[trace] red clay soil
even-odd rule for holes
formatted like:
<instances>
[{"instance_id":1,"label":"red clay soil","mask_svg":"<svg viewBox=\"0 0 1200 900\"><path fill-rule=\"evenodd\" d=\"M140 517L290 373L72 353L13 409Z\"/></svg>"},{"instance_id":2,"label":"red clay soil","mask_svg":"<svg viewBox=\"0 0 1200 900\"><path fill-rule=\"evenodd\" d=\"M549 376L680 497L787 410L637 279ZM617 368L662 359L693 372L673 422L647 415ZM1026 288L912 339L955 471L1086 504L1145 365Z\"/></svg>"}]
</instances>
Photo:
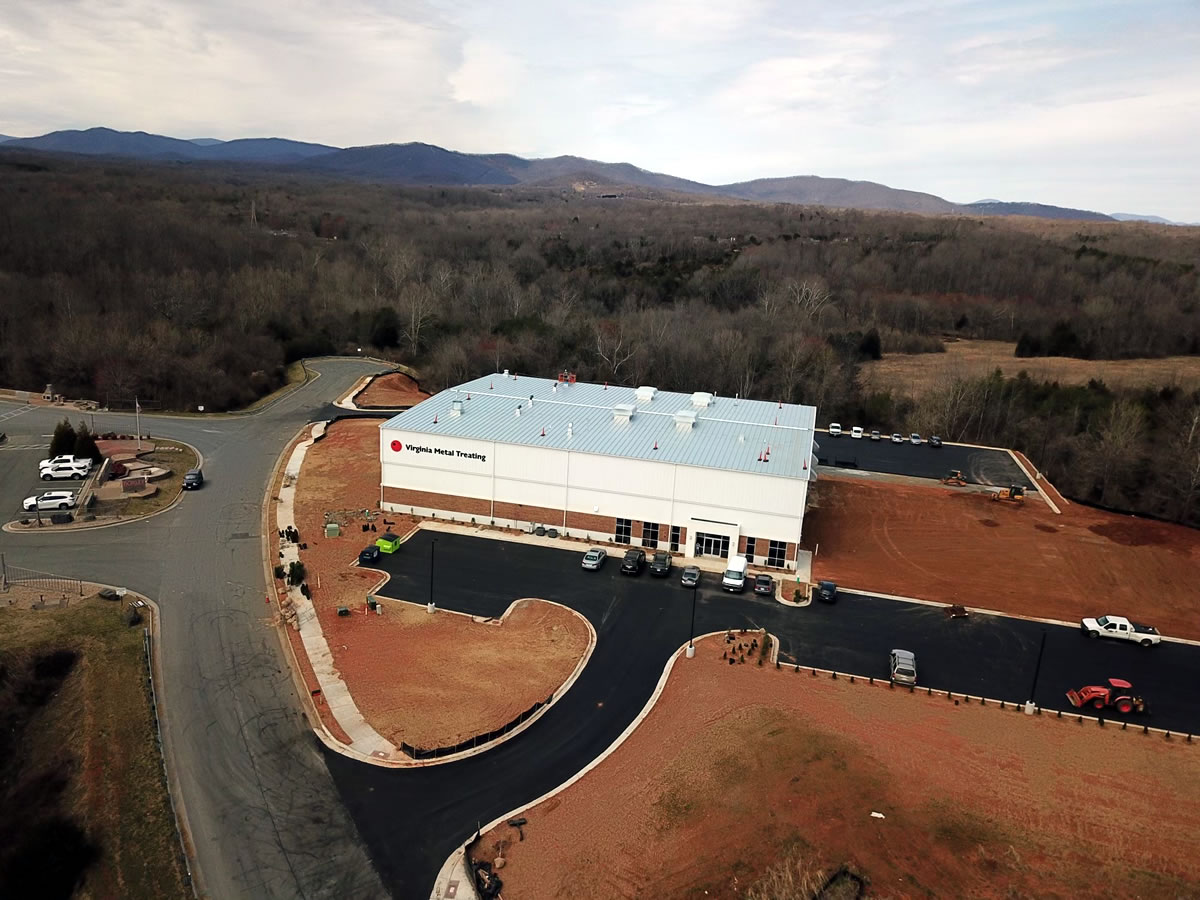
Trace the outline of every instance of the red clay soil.
<instances>
[{"instance_id":1,"label":"red clay soil","mask_svg":"<svg viewBox=\"0 0 1200 900\"><path fill-rule=\"evenodd\" d=\"M615 753L564 792L525 812L524 840L505 823L484 834L474 857L490 860L503 854L504 898L742 897L766 869L791 852L827 872L844 865L869 878L869 897L1182 897L1200 893L1200 749L1186 743L976 705L957 705L945 699L748 664L731 666L721 659L723 641L706 638L693 661L679 659L661 698L646 720Z\"/></svg>"},{"instance_id":2,"label":"red clay soil","mask_svg":"<svg viewBox=\"0 0 1200 900\"><path fill-rule=\"evenodd\" d=\"M361 407L400 408L413 406L428 398L430 394L420 390L416 380L398 371L374 377L366 388L353 397L355 404Z\"/></svg>"},{"instance_id":3,"label":"red clay soil","mask_svg":"<svg viewBox=\"0 0 1200 900\"><path fill-rule=\"evenodd\" d=\"M821 479L821 506L806 516L806 545L820 547L813 565L814 578L833 580L844 586L1024 615L1074 621L1086 616L1114 613L1156 625L1164 634L1200 640L1200 595L1194 579L1200 568L1200 532L1179 526L1098 511L1078 504L1065 505L1058 516L1034 495L1022 506L988 500L987 494L952 488L898 485L825 476Z\"/></svg>"},{"instance_id":4,"label":"red clay soil","mask_svg":"<svg viewBox=\"0 0 1200 900\"><path fill-rule=\"evenodd\" d=\"M1039 491L1047 495L1052 502L1061 510L1065 510L1072 503L1059 493L1056 487L1043 477L1036 481ZM1019 451L1013 450L1013 454L1025 467L1030 474L1037 474L1038 470L1026 456Z\"/></svg>"},{"instance_id":5,"label":"red clay soil","mask_svg":"<svg viewBox=\"0 0 1200 900\"><path fill-rule=\"evenodd\" d=\"M412 517L379 513L378 419L346 419L333 424L322 439L309 448L300 472L295 501L296 526L307 549L301 551L314 604L337 668L367 721L384 737L422 747L447 746L474 735L497 729L558 689L574 669L589 643L590 633L582 618L561 607L541 602L521 606L500 625L479 624L445 611L430 617L423 607L385 601L383 615L366 612L366 598L385 580L381 572L356 567L357 552L389 529L402 537L416 526ZM342 526L339 538L324 538L326 512ZM376 532L362 532L370 512ZM336 616L341 605L354 611L350 617Z\"/></svg>"}]
</instances>

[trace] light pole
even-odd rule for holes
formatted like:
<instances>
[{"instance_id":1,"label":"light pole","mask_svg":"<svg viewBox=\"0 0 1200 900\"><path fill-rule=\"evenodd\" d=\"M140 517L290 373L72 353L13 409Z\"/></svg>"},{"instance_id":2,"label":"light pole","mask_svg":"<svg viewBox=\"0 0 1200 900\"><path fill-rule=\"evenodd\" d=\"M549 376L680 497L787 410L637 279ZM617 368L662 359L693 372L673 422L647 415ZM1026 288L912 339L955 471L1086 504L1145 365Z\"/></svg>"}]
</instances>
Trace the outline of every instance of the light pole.
<instances>
[{"instance_id":1,"label":"light pole","mask_svg":"<svg viewBox=\"0 0 1200 900\"><path fill-rule=\"evenodd\" d=\"M429 574L429 599L426 612L433 613L435 609L434 600L434 569L437 538L433 538L431 542L430 573Z\"/></svg>"},{"instance_id":2,"label":"light pole","mask_svg":"<svg viewBox=\"0 0 1200 900\"><path fill-rule=\"evenodd\" d=\"M686 652L686 658L690 659L694 657L695 653L694 640L694 630L695 614L698 586L698 582L692 586L692 601L691 622L689 639L689 643Z\"/></svg>"},{"instance_id":3,"label":"light pole","mask_svg":"<svg viewBox=\"0 0 1200 900\"><path fill-rule=\"evenodd\" d=\"M1035 705L1034 698L1038 679L1046 642L1046 630L1042 629L1041 640L1038 655L1028 700L1025 706L1025 710L1027 714L1033 714Z\"/></svg>"}]
</instances>

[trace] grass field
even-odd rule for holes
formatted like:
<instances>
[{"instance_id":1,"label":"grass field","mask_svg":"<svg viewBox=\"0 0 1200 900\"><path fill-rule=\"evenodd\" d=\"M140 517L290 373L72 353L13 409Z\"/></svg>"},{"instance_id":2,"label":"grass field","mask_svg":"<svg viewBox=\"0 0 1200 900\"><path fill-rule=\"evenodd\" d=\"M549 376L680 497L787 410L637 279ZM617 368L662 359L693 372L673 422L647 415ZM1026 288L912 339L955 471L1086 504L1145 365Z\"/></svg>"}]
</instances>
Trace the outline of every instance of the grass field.
<instances>
[{"instance_id":1,"label":"grass field","mask_svg":"<svg viewBox=\"0 0 1200 900\"><path fill-rule=\"evenodd\" d=\"M863 363L859 381L865 389L891 389L915 397L950 378L975 377L986 375L998 369L1006 376L1014 376L1025 370L1033 379L1055 381L1061 384L1085 384L1092 379L1100 380L1110 387L1132 388L1176 384L1189 389L1200 386L1200 357L1176 357L1134 360L1087 360L1059 357L1015 358L1013 354L1015 344L996 341L959 340L946 342L943 354L889 355L878 361Z\"/></svg>"},{"instance_id":2,"label":"grass field","mask_svg":"<svg viewBox=\"0 0 1200 900\"><path fill-rule=\"evenodd\" d=\"M0 898L74 898L187 897L181 855L163 777L148 695L141 626L128 626L122 619L120 604L70 593L54 592L15 587L0 595ZM41 594L46 608L32 608Z\"/></svg>"}]
</instances>

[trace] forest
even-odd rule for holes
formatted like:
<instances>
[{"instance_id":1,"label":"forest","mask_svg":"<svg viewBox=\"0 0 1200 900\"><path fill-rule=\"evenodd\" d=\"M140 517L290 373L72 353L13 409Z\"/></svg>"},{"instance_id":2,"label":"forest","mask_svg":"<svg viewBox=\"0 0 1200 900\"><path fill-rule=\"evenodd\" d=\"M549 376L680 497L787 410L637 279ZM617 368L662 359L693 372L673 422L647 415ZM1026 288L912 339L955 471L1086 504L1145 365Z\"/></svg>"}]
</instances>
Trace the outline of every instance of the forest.
<instances>
[{"instance_id":1,"label":"forest","mask_svg":"<svg viewBox=\"0 0 1200 900\"><path fill-rule=\"evenodd\" d=\"M1137 391L1038 383L1024 376L950 379L913 400L887 390L864 391L857 376L862 361L896 353L938 353L949 336L1011 341L1019 356L1060 355L1107 359L1200 355L1200 228L905 214L712 201L708 198L603 197L568 185L495 189L403 188L245 167L146 165L0 151L0 385L92 399L109 408L214 409L239 408L282 384L287 363L307 356L361 352L413 365L431 391L503 367L542 376L570 368L582 378L802 402L819 407L819 419L1021 448L1070 498L1200 525L1200 394L1169 384Z\"/></svg>"}]
</instances>

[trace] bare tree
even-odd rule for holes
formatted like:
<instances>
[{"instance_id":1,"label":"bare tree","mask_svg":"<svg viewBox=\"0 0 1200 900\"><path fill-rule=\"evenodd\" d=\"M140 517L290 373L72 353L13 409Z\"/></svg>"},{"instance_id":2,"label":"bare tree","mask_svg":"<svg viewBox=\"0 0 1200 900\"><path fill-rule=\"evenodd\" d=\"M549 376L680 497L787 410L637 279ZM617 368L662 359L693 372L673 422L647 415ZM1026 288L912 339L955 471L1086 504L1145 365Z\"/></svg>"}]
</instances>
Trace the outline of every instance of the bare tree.
<instances>
[{"instance_id":1,"label":"bare tree","mask_svg":"<svg viewBox=\"0 0 1200 900\"><path fill-rule=\"evenodd\" d=\"M593 331L596 353L613 380L619 379L621 368L632 358L636 351L631 335L626 333L625 317L615 320L601 320L593 323Z\"/></svg>"}]
</instances>

